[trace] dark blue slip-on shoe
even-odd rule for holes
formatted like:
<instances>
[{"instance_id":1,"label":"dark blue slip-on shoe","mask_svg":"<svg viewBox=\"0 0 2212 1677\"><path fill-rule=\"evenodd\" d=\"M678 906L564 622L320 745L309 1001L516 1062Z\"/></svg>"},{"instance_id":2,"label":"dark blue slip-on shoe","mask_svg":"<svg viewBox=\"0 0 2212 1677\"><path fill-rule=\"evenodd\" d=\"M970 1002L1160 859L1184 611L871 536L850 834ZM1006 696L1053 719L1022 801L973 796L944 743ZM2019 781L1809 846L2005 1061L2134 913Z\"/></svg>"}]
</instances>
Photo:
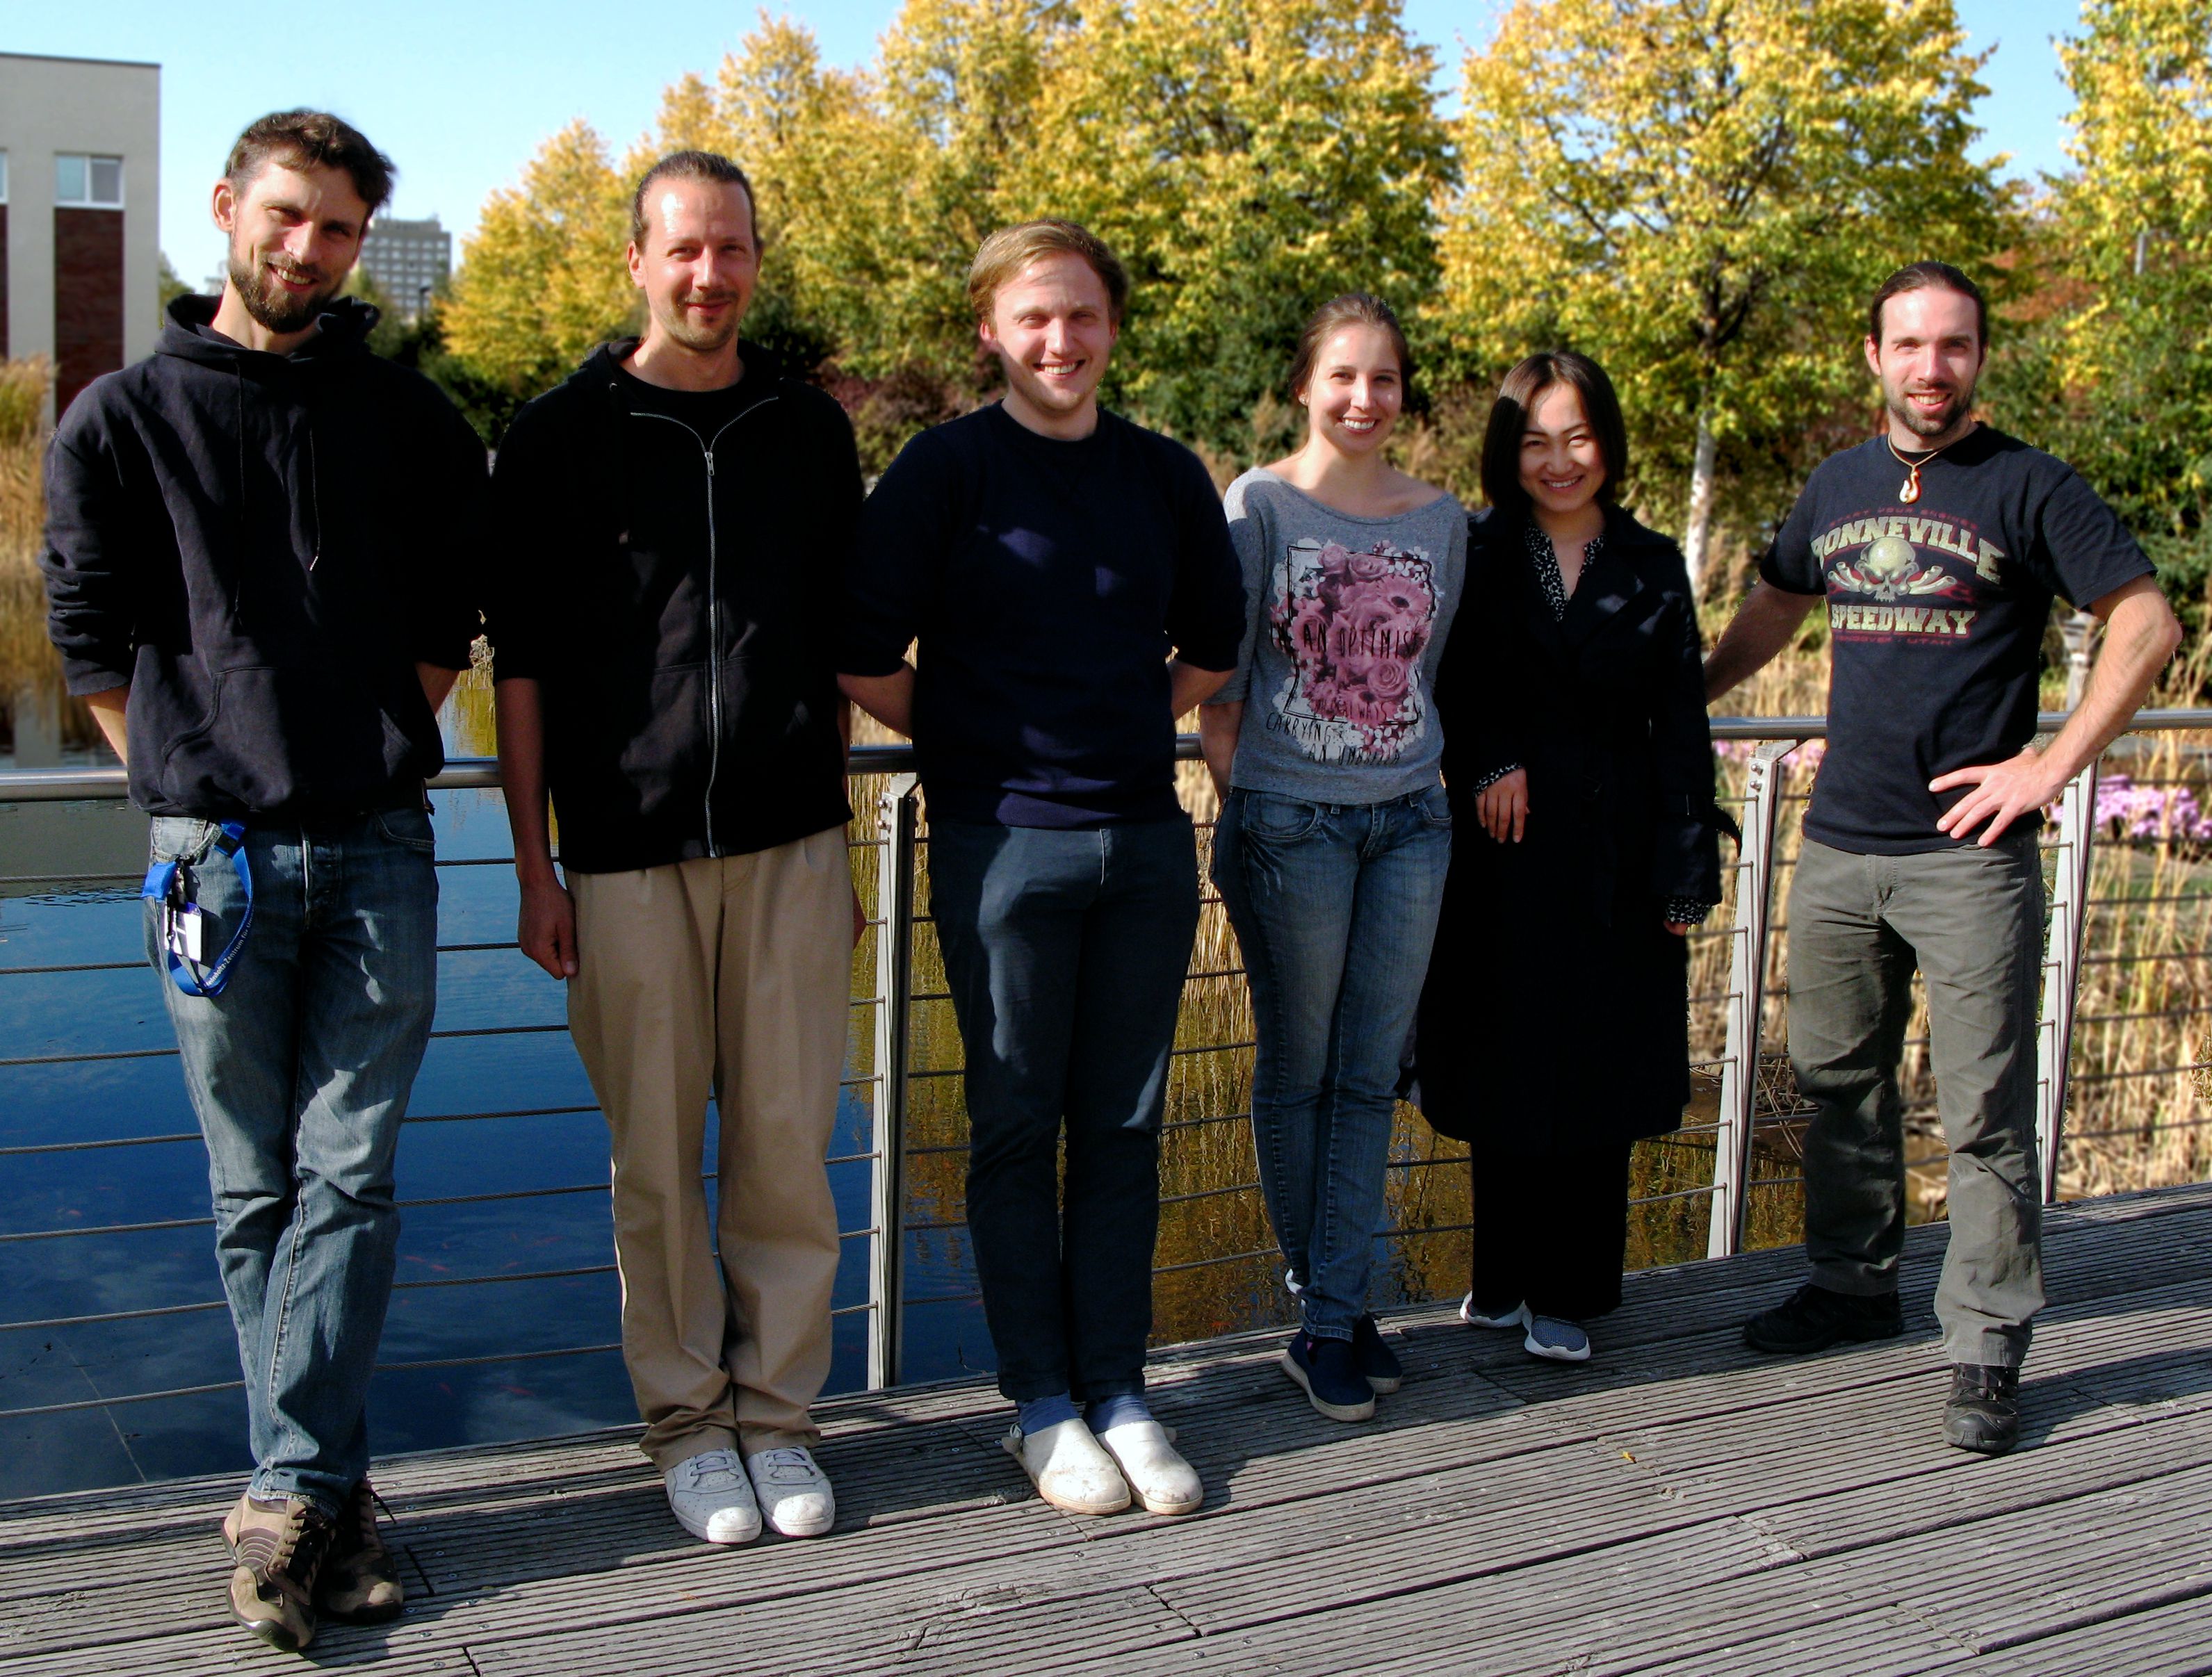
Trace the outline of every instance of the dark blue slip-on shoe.
<instances>
[{"instance_id":1,"label":"dark blue slip-on shoe","mask_svg":"<svg viewBox=\"0 0 2212 1677\"><path fill-rule=\"evenodd\" d=\"M1403 1378L1402 1364L1380 1334L1379 1327L1371 1315L1363 1315L1355 1324L1351 1343L1356 1367L1374 1393L1387 1394L1400 1390Z\"/></svg>"},{"instance_id":2,"label":"dark blue slip-on shoe","mask_svg":"<svg viewBox=\"0 0 2212 1677\"><path fill-rule=\"evenodd\" d=\"M1293 1338L1281 1357L1281 1366L1287 1376L1304 1389L1315 1410L1331 1419L1348 1422L1369 1419L1375 1412L1375 1393L1358 1368L1349 1340L1315 1338L1303 1330Z\"/></svg>"}]
</instances>

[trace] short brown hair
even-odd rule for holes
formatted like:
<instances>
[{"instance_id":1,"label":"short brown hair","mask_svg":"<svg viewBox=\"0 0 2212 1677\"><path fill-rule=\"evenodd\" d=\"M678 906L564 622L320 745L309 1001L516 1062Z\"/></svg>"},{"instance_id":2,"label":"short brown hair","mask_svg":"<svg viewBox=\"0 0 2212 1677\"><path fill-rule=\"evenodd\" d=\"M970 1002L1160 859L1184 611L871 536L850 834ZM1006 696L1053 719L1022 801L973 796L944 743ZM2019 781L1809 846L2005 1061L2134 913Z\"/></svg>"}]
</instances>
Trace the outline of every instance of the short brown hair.
<instances>
[{"instance_id":1,"label":"short brown hair","mask_svg":"<svg viewBox=\"0 0 2212 1677\"><path fill-rule=\"evenodd\" d=\"M1488 417L1481 454L1480 479L1485 497L1501 512L1525 513L1530 500L1520 483L1520 452L1534 408L1547 391L1563 384L1577 391L1605 465L1605 477L1597 497L1608 504L1615 500L1628 468L1628 448L1625 422L1616 393L1607 374L1593 360L1570 350L1531 355L1515 366L1504 379Z\"/></svg>"},{"instance_id":2,"label":"short brown hair","mask_svg":"<svg viewBox=\"0 0 2212 1677\"><path fill-rule=\"evenodd\" d=\"M665 155L649 167L634 191L631 206L631 241L641 250L645 247L649 229L646 204L647 192L656 181L668 179L686 179L738 187L745 195L756 254L761 250L757 197L750 181L742 167L724 155L697 149L688 149Z\"/></svg>"},{"instance_id":3,"label":"short brown hair","mask_svg":"<svg viewBox=\"0 0 2212 1677\"><path fill-rule=\"evenodd\" d=\"M275 161L295 168L331 167L346 173L373 216L389 201L396 170L392 160L376 149L359 131L331 113L304 108L267 114L248 125L234 143L223 175L234 191L242 194L269 162Z\"/></svg>"},{"instance_id":4,"label":"short brown hair","mask_svg":"<svg viewBox=\"0 0 2212 1677\"><path fill-rule=\"evenodd\" d=\"M1346 326L1363 325L1380 330L1389 338L1397 359L1402 386L1410 387L1415 370L1406 337L1395 313L1383 301L1369 294L1355 292L1341 295L1325 304L1309 319L1301 333L1290 369L1289 389L1294 398L1308 386L1321 349L1335 332Z\"/></svg>"},{"instance_id":5,"label":"short brown hair","mask_svg":"<svg viewBox=\"0 0 2212 1677\"><path fill-rule=\"evenodd\" d=\"M1890 298L1909 291L1931 288L1952 290L1970 299L1975 306L1978 342L1984 350L1988 344L1986 302L1980 289L1964 271L1948 264L1932 260L1913 263L1893 273L1875 293L1869 308L1869 336L1878 347L1881 341L1883 309Z\"/></svg>"},{"instance_id":6,"label":"short brown hair","mask_svg":"<svg viewBox=\"0 0 2212 1677\"><path fill-rule=\"evenodd\" d=\"M988 320L997 292L1035 263L1059 254L1072 254L1084 260L1097 274L1107 291L1110 320L1118 326L1123 315L1130 284L1126 270L1109 247L1089 230L1073 222L1047 217L1000 229L982 240L967 276L967 294L979 323Z\"/></svg>"}]
</instances>

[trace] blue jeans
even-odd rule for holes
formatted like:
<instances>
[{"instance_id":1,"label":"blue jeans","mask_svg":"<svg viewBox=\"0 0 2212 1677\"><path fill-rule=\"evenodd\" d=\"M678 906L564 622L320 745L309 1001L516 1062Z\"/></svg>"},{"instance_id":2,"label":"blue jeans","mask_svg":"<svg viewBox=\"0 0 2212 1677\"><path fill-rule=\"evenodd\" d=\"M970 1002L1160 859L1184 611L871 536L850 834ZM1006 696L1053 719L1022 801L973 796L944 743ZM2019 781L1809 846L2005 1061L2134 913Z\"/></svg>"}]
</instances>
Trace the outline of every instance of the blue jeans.
<instances>
[{"instance_id":1,"label":"blue jeans","mask_svg":"<svg viewBox=\"0 0 2212 1677\"><path fill-rule=\"evenodd\" d=\"M931 900L964 1049L970 1143L966 1214L1003 1394L1018 1402L1066 1392L1090 1400L1142 1391L1158 1210L1158 1151L1169 1063L1199 913L1194 840L1187 818L1070 831L933 821L929 849ZM1057 1158L1065 1120L1064 1211Z\"/></svg>"},{"instance_id":2,"label":"blue jeans","mask_svg":"<svg viewBox=\"0 0 2212 1677\"><path fill-rule=\"evenodd\" d=\"M1212 872L1243 952L1257 1027L1251 1114L1263 1195L1310 1334L1348 1340L1364 1310L1373 1245L1383 1218L1385 1176L1402 1056L1426 973L1450 856L1451 815L1441 787L1375 805L1329 805L1233 788L1215 831Z\"/></svg>"},{"instance_id":3,"label":"blue jeans","mask_svg":"<svg viewBox=\"0 0 2212 1677\"><path fill-rule=\"evenodd\" d=\"M399 1221L393 1198L393 1159L407 1099L427 1043L434 1005L437 886L428 815L407 809L307 828L248 825L246 848L255 890L252 928L220 996L193 999L161 978L191 1101L209 1149L218 1261L241 1352L256 1497L300 1497L337 1516L369 1467L364 1402L389 1300ZM234 928L242 896L232 866L209 848L218 829L196 818L159 817L151 823L154 857L192 860L210 961ZM149 957L163 969L157 908L146 904Z\"/></svg>"}]
</instances>

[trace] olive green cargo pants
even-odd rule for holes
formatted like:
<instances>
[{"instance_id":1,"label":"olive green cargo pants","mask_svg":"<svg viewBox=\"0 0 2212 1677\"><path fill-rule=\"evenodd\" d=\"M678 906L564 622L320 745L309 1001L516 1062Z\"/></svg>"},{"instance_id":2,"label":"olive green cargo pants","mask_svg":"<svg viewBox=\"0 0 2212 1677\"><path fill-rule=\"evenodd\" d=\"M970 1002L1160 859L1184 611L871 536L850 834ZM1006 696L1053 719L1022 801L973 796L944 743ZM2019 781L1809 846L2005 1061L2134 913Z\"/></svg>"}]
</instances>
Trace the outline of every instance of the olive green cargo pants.
<instances>
[{"instance_id":1,"label":"olive green cargo pants","mask_svg":"<svg viewBox=\"0 0 2212 1677\"><path fill-rule=\"evenodd\" d=\"M2011 832L1996 844L1898 856L1846 853L1807 839L1795 870L1788 915L1790 1053L1799 1090L1818 1105L1805 1138L1806 1236L1813 1281L1840 1293L1870 1297L1894 1291L1905 1225L1905 1156L1898 1074L1916 964L1926 982L1938 1110L1948 1145L1948 1246L1935 1306L1952 1363L2018 1367L2028 1349L2032 1320L2044 1304L2035 1113L2045 895L2033 829Z\"/></svg>"}]
</instances>

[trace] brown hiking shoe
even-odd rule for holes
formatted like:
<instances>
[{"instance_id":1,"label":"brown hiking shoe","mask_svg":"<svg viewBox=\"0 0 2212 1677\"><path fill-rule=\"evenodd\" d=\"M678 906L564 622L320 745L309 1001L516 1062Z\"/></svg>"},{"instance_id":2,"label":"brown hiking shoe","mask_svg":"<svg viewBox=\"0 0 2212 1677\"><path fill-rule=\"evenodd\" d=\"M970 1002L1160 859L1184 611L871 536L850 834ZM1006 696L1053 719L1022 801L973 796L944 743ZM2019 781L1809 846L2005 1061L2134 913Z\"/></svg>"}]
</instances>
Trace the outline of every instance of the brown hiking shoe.
<instances>
[{"instance_id":1,"label":"brown hiking shoe","mask_svg":"<svg viewBox=\"0 0 2212 1677\"><path fill-rule=\"evenodd\" d=\"M224 1520L222 1529L235 1561L230 1588L231 1604L237 1620L271 1646L284 1651L301 1650L312 1641L317 1625L313 1599L318 1574L335 1534L333 1524L310 1503L293 1498L268 1502L249 1495L242 1497Z\"/></svg>"},{"instance_id":2,"label":"brown hiking shoe","mask_svg":"<svg viewBox=\"0 0 2212 1677\"><path fill-rule=\"evenodd\" d=\"M366 1479L356 1488L348 1510L337 1524L334 1538L315 1585L314 1603L320 1614L338 1621L355 1624L383 1623L401 1614L405 1595L395 1559L379 1534L376 1516L377 1501Z\"/></svg>"}]
</instances>

